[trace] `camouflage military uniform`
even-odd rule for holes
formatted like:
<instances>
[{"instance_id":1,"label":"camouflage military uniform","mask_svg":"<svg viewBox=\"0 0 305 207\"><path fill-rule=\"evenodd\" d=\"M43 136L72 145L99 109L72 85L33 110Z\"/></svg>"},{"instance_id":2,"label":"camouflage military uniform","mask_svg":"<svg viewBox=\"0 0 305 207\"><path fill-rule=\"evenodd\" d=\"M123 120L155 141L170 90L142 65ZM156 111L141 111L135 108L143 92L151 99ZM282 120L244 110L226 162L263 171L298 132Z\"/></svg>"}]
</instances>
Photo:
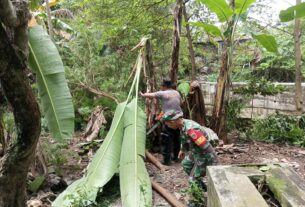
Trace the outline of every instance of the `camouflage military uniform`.
<instances>
[{"instance_id":1,"label":"camouflage military uniform","mask_svg":"<svg viewBox=\"0 0 305 207\"><path fill-rule=\"evenodd\" d=\"M202 126L196 122L187 119L183 119L184 125L181 131L181 139L182 151L189 151L185 158L182 162L182 165L187 174L190 175L192 171L192 180L193 179L198 180L206 175L206 167L210 165L215 165L219 162L216 154L210 142L218 141L217 135L210 129ZM193 168L195 163L196 165L194 169Z\"/></svg>"}]
</instances>

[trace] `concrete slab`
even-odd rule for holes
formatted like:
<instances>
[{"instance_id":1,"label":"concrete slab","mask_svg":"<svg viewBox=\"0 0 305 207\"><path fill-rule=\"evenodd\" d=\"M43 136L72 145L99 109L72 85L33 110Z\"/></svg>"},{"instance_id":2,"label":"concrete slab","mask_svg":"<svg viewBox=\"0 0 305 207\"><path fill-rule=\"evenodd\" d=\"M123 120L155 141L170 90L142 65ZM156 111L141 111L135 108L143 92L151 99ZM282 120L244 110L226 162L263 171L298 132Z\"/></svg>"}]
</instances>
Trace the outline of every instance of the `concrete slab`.
<instances>
[{"instance_id":1,"label":"concrete slab","mask_svg":"<svg viewBox=\"0 0 305 207\"><path fill-rule=\"evenodd\" d=\"M265 175L262 172L256 169L252 168L239 167L221 166L209 166L208 169L208 207L229 207L268 207L265 201L259 193L249 178L249 176L256 176L261 177Z\"/></svg>"},{"instance_id":2,"label":"concrete slab","mask_svg":"<svg viewBox=\"0 0 305 207\"><path fill-rule=\"evenodd\" d=\"M269 188L273 193L275 197L281 205L281 207L305 207L305 181L300 178L292 169L287 166L278 164L276 165L271 164L267 165L259 164L255 165L225 166L210 166L207 168L208 186L208 207L267 207L269 206L251 181L256 180L265 180Z\"/></svg>"},{"instance_id":3,"label":"concrete slab","mask_svg":"<svg viewBox=\"0 0 305 207\"><path fill-rule=\"evenodd\" d=\"M278 201L281 203L282 207L305 207L305 182L292 170L288 167L283 167L281 168L274 168L269 171L266 175L266 181L269 187Z\"/></svg>"}]
</instances>

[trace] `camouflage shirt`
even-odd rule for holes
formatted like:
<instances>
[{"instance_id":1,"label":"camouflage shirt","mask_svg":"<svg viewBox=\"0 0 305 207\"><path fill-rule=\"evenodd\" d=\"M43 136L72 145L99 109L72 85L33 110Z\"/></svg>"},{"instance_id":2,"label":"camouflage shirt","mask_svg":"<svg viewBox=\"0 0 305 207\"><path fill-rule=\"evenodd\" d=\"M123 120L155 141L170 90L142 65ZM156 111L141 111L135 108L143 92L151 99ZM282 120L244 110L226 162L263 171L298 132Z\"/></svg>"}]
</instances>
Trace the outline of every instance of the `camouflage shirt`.
<instances>
[{"instance_id":1,"label":"camouflage shirt","mask_svg":"<svg viewBox=\"0 0 305 207\"><path fill-rule=\"evenodd\" d=\"M183 119L184 126L181 130L180 134L181 138L181 145L182 145L181 149L184 151L189 150L194 153L201 153L199 154L205 153L205 150L209 148L210 144L210 142L216 142L218 141L218 137L215 132L214 132L209 128L202 126L196 122L191 120L185 119Z\"/></svg>"}]
</instances>

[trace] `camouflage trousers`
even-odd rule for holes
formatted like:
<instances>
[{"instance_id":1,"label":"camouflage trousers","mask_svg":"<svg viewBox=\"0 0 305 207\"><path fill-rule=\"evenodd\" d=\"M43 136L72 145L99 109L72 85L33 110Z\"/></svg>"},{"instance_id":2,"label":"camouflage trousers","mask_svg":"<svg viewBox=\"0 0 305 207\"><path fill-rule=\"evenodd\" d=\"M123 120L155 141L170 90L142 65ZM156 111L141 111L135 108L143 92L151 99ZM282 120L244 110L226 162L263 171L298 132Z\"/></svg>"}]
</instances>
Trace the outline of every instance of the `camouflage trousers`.
<instances>
[{"instance_id":1,"label":"camouflage trousers","mask_svg":"<svg viewBox=\"0 0 305 207\"><path fill-rule=\"evenodd\" d=\"M185 172L190 176L192 177L190 178L196 180L200 179L206 175L206 170L207 166L213 165L217 165L218 161L217 155L216 154L212 146L210 150L209 148L209 152L201 154L192 152L189 152L189 153L182 162L182 165ZM192 172L192 176L191 174Z\"/></svg>"}]
</instances>

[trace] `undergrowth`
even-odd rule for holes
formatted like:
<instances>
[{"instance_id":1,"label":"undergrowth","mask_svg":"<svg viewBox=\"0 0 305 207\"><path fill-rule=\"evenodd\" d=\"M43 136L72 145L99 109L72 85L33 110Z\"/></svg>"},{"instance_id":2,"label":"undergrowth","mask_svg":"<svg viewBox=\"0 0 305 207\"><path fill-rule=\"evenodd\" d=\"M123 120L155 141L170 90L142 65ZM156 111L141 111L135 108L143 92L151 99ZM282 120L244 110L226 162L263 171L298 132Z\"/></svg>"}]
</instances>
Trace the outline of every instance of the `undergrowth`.
<instances>
[{"instance_id":1,"label":"undergrowth","mask_svg":"<svg viewBox=\"0 0 305 207\"><path fill-rule=\"evenodd\" d=\"M249 130L249 135L252 139L270 142L279 143L286 143L300 146L305 147L305 116L290 116L277 113L267 117L263 119L257 119L254 123L252 129Z\"/></svg>"}]
</instances>

